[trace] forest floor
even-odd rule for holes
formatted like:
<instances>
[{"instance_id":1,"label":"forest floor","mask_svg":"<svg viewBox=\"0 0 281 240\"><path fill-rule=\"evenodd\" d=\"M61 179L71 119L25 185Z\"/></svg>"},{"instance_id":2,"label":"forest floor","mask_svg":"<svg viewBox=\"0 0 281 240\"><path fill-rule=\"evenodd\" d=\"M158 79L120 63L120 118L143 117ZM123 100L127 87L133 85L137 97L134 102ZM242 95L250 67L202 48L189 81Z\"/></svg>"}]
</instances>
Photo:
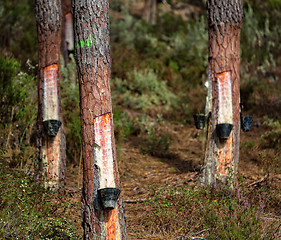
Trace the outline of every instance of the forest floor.
<instances>
[{"instance_id":1,"label":"forest floor","mask_svg":"<svg viewBox=\"0 0 281 240\"><path fill-rule=\"evenodd\" d=\"M124 142L119 150L119 155L118 164L121 179L122 189L122 196L125 203L125 207L129 239L178 239L175 233L164 233L156 228L149 228L141 223L153 212L146 211L147 202L152 196L151 189L167 187L172 188L183 185L191 185L198 184L198 177L203 160L205 139L203 131L196 130L195 126L186 124L168 124L166 130L171 135L172 141L168 152L161 157L157 157L142 153L139 147L141 138L137 136L131 136ZM264 185L269 186L267 189L271 189L271 186L277 187L279 194L279 203L281 198L281 184L280 163L278 166L278 153L273 149L260 148L261 134L267 130L267 126L262 124L263 119L254 116L254 122L251 131L245 133L241 131L240 158L238 175L243 178L249 191L253 191L253 188L259 188ZM68 166L66 182L67 189L76 193L76 198L80 198L82 175L78 167ZM277 205L265 210L271 215L280 218L281 212ZM277 161L277 165L273 164ZM279 167L278 171L275 170Z\"/></svg>"}]
</instances>

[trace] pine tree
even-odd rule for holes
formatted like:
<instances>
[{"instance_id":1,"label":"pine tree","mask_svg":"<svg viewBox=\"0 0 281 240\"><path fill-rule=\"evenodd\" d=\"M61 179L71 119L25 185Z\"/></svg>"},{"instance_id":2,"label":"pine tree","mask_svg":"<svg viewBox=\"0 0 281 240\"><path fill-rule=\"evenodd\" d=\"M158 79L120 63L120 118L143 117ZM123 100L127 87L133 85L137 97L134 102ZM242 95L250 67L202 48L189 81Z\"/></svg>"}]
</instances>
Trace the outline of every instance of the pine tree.
<instances>
[{"instance_id":1,"label":"pine tree","mask_svg":"<svg viewBox=\"0 0 281 240\"><path fill-rule=\"evenodd\" d=\"M61 15L61 5L60 0L36 0L36 16L37 26L38 48L38 106L37 129L37 151L38 159L36 159L35 166L37 172L37 176L42 179L42 177L46 187L62 188L64 184L65 172L66 150L66 144L63 124L61 112L60 95L60 76L59 71L60 65L60 37Z\"/></svg>"},{"instance_id":2,"label":"pine tree","mask_svg":"<svg viewBox=\"0 0 281 240\"><path fill-rule=\"evenodd\" d=\"M100 0L93 1L79 0L74 0L73 5L75 58L77 63L80 91L80 102L82 137L83 180L82 201L83 222L84 234L84 239L127 239L124 209L123 202L121 196L118 198L121 189L118 170L114 138L110 84L111 64L109 26L109 18L108 14L109 6L108 1Z\"/></svg>"},{"instance_id":3,"label":"pine tree","mask_svg":"<svg viewBox=\"0 0 281 240\"><path fill-rule=\"evenodd\" d=\"M209 51L208 84L211 89L208 94L208 98L210 102L210 108L207 108L210 112L208 124L207 145L205 155L205 162L200 179L205 185L211 185L215 186L229 184L233 186L238 165L239 157L240 131L240 78L239 74L240 54L240 33L243 15L243 5L242 0L207 0L209 42Z\"/></svg>"}]
</instances>

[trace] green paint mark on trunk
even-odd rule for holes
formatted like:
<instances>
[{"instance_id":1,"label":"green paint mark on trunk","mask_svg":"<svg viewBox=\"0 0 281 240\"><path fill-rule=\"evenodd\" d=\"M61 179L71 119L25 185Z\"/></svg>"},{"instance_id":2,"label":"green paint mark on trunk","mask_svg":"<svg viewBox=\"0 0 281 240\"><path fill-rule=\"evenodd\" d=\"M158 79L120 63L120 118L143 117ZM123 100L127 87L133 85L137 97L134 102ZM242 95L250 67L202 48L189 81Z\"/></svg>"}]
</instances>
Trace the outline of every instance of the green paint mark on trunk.
<instances>
[{"instance_id":1,"label":"green paint mark on trunk","mask_svg":"<svg viewBox=\"0 0 281 240\"><path fill-rule=\"evenodd\" d=\"M91 48L93 45L96 46L96 39L94 38L88 37L90 38L88 38L84 40L77 41L75 42L75 46L76 48L81 47L87 47Z\"/></svg>"}]
</instances>

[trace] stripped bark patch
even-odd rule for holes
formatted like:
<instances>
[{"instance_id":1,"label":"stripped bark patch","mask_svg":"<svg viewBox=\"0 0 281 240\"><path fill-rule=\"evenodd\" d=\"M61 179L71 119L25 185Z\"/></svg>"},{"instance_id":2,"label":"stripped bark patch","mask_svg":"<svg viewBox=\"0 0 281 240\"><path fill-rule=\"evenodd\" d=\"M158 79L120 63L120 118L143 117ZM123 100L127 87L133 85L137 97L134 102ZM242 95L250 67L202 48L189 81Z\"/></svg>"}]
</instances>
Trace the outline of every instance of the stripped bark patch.
<instances>
[{"instance_id":1,"label":"stripped bark patch","mask_svg":"<svg viewBox=\"0 0 281 240\"><path fill-rule=\"evenodd\" d=\"M59 180L59 169L60 149L60 144L59 140L60 134L57 134L55 138L51 138L47 136L46 135L45 145L43 148L43 164L47 167L44 167L45 173L44 171L44 176L46 179L45 184L46 182L46 187L51 187L56 186Z\"/></svg>"},{"instance_id":2,"label":"stripped bark patch","mask_svg":"<svg viewBox=\"0 0 281 240\"><path fill-rule=\"evenodd\" d=\"M112 136L111 115L108 113L97 117L94 120L95 147L94 150L95 165L99 168L100 174L100 184L99 188L115 188L116 186L114 179L114 166L113 161L112 140Z\"/></svg>"},{"instance_id":3,"label":"stripped bark patch","mask_svg":"<svg viewBox=\"0 0 281 240\"><path fill-rule=\"evenodd\" d=\"M58 64L54 64L44 68L43 83L43 121L54 119L59 120L59 116L58 97L58 93L57 89L58 85Z\"/></svg>"},{"instance_id":4,"label":"stripped bark patch","mask_svg":"<svg viewBox=\"0 0 281 240\"><path fill-rule=\"evenodd\" d=\"M121 239L120 232L120 228L118 218L118 214L117 207L116 205L115 209L114 209L110 211L106 211L105 215L106 225L106 229L107 235L106 239L109 240L117 240Z\"/></svg>"},{"instance_id":5,"label":"stripped bark patch","mask_svg":"<svg viewBox=\"0 0 281 240\"><path fill-rule=\"evenodd\" d=\"M232 146L233 142L232 134L230 134L230 135L226 142L222 142L218 153L218 164L217 171L219 175L224 176L228 175L232 158L232 154L233 154L232 150Z\"/></svg>"},{"instance_id":6,"label":"stripped bark patch","mask_svg":"<svg viewBox=\"0 0 281 240\"><path fill-rule=\"evenodd\" d=\"M233 122L233 117L232 94L231 77L231 73L229 72L224 72L217 75L218 96L218 124L224 123L228 123L232 124Z\"/></svg>"}]
</instances>

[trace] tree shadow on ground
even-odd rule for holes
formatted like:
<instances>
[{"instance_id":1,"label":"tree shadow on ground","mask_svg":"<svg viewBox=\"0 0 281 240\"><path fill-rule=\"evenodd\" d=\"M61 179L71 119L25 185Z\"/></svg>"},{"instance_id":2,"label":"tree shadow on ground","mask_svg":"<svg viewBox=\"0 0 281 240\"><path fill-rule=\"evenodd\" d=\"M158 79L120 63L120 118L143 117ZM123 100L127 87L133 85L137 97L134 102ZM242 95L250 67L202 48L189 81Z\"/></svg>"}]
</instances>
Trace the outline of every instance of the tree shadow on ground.
<instances>
[{"instance_id":1,"label":"tree shadow on ground","mask_svg":"<svg viewBox=\"0 0 281 240\"><path fill-rule=\"evenodd\" d=\"M159 160L168 164L173 168L174 168L180 172L182 173L195 172L200 171L200 166L199 162L191 159L187 160L183 159L179 154L171 152L169 152L165 153L152 155L153 157L157 157Z\"/></svg>"}]
</instances>

